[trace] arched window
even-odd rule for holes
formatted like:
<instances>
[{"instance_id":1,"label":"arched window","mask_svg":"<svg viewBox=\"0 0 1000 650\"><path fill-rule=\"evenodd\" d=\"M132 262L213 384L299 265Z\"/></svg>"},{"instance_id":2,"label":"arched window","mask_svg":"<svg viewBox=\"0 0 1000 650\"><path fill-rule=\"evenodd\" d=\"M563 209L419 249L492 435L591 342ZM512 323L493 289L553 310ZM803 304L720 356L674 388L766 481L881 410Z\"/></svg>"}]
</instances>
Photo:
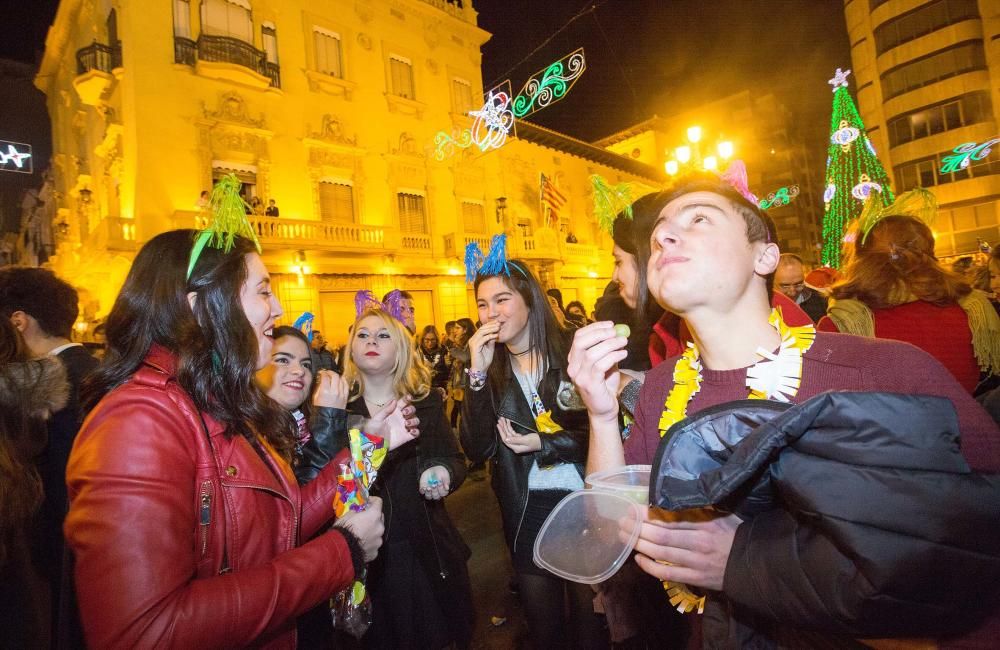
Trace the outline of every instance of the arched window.
<instances>
[{"instance_id":1,"label":"arched window","mask_svg":"<svg viewBox=\"0 0 1000 650\"><path fill-rule=\"evenodd\" d=\"M253 43L253 31L251 15L251 6L249 0L202 0L201 11L202 33L210 35L225 36L242 40L248 43Z\"/></svg>"}]
</instances>

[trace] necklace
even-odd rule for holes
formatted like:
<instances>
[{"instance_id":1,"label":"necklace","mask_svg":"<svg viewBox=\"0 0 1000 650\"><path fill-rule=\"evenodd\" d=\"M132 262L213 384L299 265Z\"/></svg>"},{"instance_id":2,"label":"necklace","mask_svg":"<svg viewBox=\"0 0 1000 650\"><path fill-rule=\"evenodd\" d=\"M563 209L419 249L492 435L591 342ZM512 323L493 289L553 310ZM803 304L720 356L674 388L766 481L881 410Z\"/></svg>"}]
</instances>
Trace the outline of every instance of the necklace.
<instances>
[{"instance_id":1,"label":"necklace","mask_svg":"<svg viewBox=\"0 0 1000 650\"><path fill-rule=\"evenodd\" d=\"M383 403L378 403L366 396L364 398L370 405L375 407L375 410L378 410L382 408L391 401L392 398L386 399Z\"/></svg>"},{"instance_id":2,"label":"necklace","mask_svg":"<svg viewBox=\"0 0 1000 650\"><path fill-rule=\"evenodd\" d=\"M801 381L803 355L809 350L815 339L816 331L812 325L792 327L785 324L778 309L773 309L768 321L779 333L781 340L779 351L775 354L759 347L756 352L762 358L747 370L746 386L750 389L748 399L770 399L787 402L797 394ZM674 385L668 394L658 427L662 438L669 428L686 417L687 406L700 389L703 378L699 351L693 343L689 343L687 348L675 366L673 376Z\"/></svg>"},{"instance_id":3,"label":"necklace","mask_svg":"<svg viewBox=\"0 0 1000 650\"><path fill-rule=\"evenodd\" d=\"M509 350L509 347L508 350L513 356L521 356L531 351L531 347L521 352L514 352Z\"/></svg>"},{"instance_id":4,"label":"necklace","mask_svg":"<svg viewBox=\"0 0 1000 650\"><path fill-rule=\"evenodd\" d=\"M747 370L746 385L750 390L748 399L770 399L787 402L796 395L801 385L803 358L814 342L816 334L815 327L811 325L792 327L784 323L779 309L774 308L767 322L779 332L781 343L776 354L758 346L756 353L762 358ZM661 438L675 424L685 418L688 405L700 389L703 378L699 352L694 343L690 343L675 367L673 375L674 384L667 396L658 425ZM664 581L663 585L671 602L682 614L694 611L703 612L706 596L696 596L685 584Z\"/></svg>"}]
</instances>

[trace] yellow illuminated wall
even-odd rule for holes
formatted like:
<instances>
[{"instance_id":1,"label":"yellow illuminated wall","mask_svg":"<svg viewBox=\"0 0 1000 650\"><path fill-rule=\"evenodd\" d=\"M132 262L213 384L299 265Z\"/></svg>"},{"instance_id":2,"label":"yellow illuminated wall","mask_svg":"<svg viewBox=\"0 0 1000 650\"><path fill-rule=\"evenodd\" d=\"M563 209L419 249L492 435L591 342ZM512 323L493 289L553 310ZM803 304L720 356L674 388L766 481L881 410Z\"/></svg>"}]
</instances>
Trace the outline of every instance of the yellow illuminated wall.
<instances>
[{"instance_id":1,"label":"yellow illuminated wall","mask_svg":"<svg viewBox=\"0 0 1000 650\"><path fill-rule=\"evenodd\" d=\"M236 172L261 200L276 199L280 217L253 216L288 322L307 309L317 315L316 328L340 332L353 311L348 297L363 287L381 294L396 287L419 292L418 325L472 315L461 262L464 244L506 231L513 251L591 307L610 277L610 242L594 223L587 175L598 172L613 182L634 179L624 172L557 150L514 139L499 151L468 150L439 162L434 157L434 134L470 126L465 112L482 101L481 47L491 36L479 28L473 3L438 0L189 0L62 0L50 32L36 85L46 93L53 126L54 164L60 198L58 218L70 225L51 266L98 297L97 315L107 313L129 262L142 242L170 228L199 227L198 198L219 173ZM567 220L579 243L567 244L560 233L545 226L538 196L539 172L553 178L568 197ZM224 6L229 14L225 28L213 23L212 12ZM83 206L80 190L90 190L94 200ZM424 223L415 217L415 204L422 204ZM496 210L499 197L507 198L505 212ZM78 53L89 65L78 69Z\"/></svg>"}]
</instances>

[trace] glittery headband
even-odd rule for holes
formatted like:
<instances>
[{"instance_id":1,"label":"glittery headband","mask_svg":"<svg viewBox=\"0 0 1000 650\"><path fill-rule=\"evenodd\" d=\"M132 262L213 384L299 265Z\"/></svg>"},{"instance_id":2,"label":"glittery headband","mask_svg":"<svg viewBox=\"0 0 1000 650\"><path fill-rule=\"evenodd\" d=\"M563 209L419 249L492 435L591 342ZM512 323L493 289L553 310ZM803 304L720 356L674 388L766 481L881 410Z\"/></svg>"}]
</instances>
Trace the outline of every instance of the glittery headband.
<instances>
[{"instance_id":1,"label":"glittery headband","mask_svg":"<svg viewBox=\"0 0 1000 650\"><path fill-rule=\"evenodd\" d=\"M403 323L402 310L402 293L399 289L394 289L387 294L384 302L378 300L374 294L369 290L360 290L356 293L355 298L356 318L360 318L365 312L375 310L384 311L397 320Z\"/></svg>"}]
</instances>

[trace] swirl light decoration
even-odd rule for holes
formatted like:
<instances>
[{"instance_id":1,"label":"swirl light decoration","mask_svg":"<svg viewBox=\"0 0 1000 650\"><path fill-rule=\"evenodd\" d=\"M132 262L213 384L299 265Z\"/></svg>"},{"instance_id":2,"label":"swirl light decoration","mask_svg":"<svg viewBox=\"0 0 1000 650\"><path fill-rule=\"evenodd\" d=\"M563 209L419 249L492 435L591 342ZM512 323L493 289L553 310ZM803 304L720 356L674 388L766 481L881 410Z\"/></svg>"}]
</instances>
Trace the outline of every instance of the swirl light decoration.
<instances>
[{"instance_id":1,"label":"swirl light decoration","mask_svg":"<svg viewBox=\"0 0 1000 650\"><path fill-rule=\"evenodd\" d=\"M942 159L942 166L939 172L943 174L952 173L967 168L972 161L978 161L983 159L991 153L991 147L996 144L1000 143L1000 138L994 138L981 144L973 142L963 144L953 149L954 155L947 156Z\"/></svg>"},{"instance_id":2,"label":"swirl light decoration","mask_svg":"<svg viewBox=\"0 0 1000 650\"><path fill-rule=\"evenodd\" d=\"M504 145L514 124L514 113L510 110L511 96L506 90L491 90L488 94L485 103L481 109L468 114L476 119L471 128L471 136L473 141L484 152L492 148L499 148Z\"/></svg>"},{"instance_id":3,"label":"swirl light decoration","mask_svg":"<svg viewBox=\"0 0 1000 650\"><path fill-rule=\"evenodd\" d=\"M458 149L465 149L473 145L473 139L471 129L465 129L460 131L454 131L450 134L444 131L440 131L436 134L434 139L435 149L433 156L436 161L441 162L454 155Z\"/></svg>"},{"instance_id":4,"label":"swirl light decoration","mask_svg":"<svg viewBox=\"0 0 1000 650\"><path fill-rule=\"evenodd\" d=\"M762 210L767 210L773 207L780 207L789 204L793 199L799 195L800 189L798 185L793 185L789 187L783 187L767 195L765 199L760 200L758 205Z\"/></svg>"},{"instance_id":5,"label":"swirl light decoration","mask_svg":"<svg viewBox=\"0 0 1000 650\"><path fill-rule=\"evenodd\" d=\"M516 118L522 119L561 100L570 90L586 69L584 49L580 48L532 75L521 89L513 102L513 113Z\"/></svg>"}]
</instances>

